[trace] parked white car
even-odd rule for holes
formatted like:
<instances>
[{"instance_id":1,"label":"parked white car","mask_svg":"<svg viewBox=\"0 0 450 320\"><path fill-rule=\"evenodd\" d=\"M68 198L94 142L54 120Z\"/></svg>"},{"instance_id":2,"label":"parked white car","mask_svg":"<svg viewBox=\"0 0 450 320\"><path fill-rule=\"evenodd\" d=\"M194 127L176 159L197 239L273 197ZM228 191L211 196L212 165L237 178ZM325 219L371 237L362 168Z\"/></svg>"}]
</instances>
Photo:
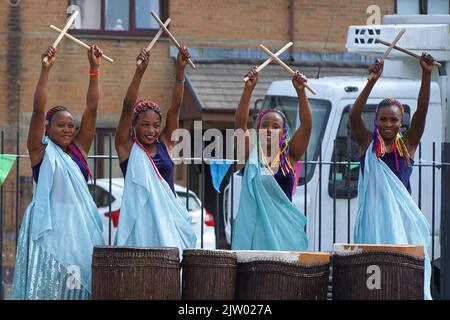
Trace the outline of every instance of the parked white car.
<instances>
[{"instance_id":1,"label":"parked white car","mask_svg":"<svg viewBox=\"0 0 450 320\"><path fill-rule=\"evenodd\" d=\"M103 233L106 243L114 244L119 218L124 186L124 178L113 178L111 181L111 193L108 191L110 190L109 179L97 179L95 186L93 181L89 181L88 186L89 190L93 197L96 204L103 223ZM189 199L189 210L192 217L192 225L197 237L197 248L201 248L202 235L201 212L201 201L193 191L189 190L189 198L187 197L187 189L179 185L175 184L175 191L177 195L185 205ZM214 215L205 209L204 212L203 237L203 248L208 249L216 249L216 244L214 222ZM109 194L111 194L111 209L109 202ZM109 231L111 227L111 239L109 239Z\"/></svg>"}]
</instances>

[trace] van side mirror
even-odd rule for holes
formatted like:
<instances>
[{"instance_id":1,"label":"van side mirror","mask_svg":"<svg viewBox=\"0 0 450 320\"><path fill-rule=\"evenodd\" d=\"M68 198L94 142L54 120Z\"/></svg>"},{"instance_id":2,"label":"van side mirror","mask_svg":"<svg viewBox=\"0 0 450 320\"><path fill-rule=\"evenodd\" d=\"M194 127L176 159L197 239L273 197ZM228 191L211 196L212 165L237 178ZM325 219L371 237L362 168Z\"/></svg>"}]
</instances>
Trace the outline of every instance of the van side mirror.
<instances>
[{"instance_id":1,"label":"van side mirror","mask_svg":"<svg viewBox=\"0 0 450 320\"><path fill-rule=\"evenodd\" d=\"M438 67L439 76L445 76L447 75L446 70L445 63L442 63L440 67Z\"/></svg>"}]
</instances>

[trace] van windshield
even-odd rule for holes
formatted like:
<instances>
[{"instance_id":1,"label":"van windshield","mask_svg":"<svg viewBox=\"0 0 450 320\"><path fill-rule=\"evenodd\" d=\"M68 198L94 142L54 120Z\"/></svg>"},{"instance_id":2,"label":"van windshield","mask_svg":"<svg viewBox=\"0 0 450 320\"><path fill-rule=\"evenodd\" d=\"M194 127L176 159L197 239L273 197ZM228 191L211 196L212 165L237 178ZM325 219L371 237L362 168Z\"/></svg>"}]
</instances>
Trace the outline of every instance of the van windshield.
<instances>
[{"instance_id":1,"label":"van windshield","mask_svg":"<svg viewBox=\"0 0 450 320\"><path fill-rule=\"evenodd\" d=\"M305 155L307 160L308 161L313 161L318 159L319 153L319 144L324 134L331 109L331 102L327 100L315 99L308 99L311 106L313 119L313 129L307 151L302 157L302 161L305 161ZM298 115L298 101L297 97L276 96L267 96L264 101L263 108L276 108L282 111L286 116L289 126L289 133L291 137L300 124L300 121ZM299 183L300 186L312 178L315 167L315 164L308 164L308 167L303 166L302 172Z\"/></svg>"},{"instance_id":2,"label":"van windshield","mask_svg":"<svg viewBox=\"0 0 450 320\"><path fill-rule=\"evenodd\" d=\"M347 105L343 111L336 137L333 142L334 149L332 157L332 161L344 163L349 161L349 165L339 165L330 167L329 180L329 195L338 199L351 199L357 197L358 183L360 171L360 148L351 133L349 122L349 113L352 105ZM364 108L363 116L366 127L372 132L374 128L374 123L377 105L371 104L367 104ZM403 119L403 126L406 131L410 124L411 113L409 105L403 104L405 113Z\"/></svg>"}]
</instances>

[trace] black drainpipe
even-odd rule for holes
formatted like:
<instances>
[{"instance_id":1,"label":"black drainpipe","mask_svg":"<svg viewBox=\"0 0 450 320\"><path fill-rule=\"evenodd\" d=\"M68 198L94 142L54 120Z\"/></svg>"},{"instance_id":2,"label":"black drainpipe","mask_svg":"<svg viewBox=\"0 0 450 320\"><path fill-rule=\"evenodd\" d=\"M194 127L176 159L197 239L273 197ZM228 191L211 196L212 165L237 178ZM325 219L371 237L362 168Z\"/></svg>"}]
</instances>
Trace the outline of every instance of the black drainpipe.
<instances>
[{"instance_id":1,"label":"black drainpipe","mask_svg":"<svg viewBox=\"0 0 450 320\"><path fill-rule=\"evenodd\" d=\"M290 42L294 42L295 44L295 21L294 23L295 15L295 7L294 9L295 0L290 0L289 9L289 32ZM294 46L291 46L289 50L289 58L291 62L295 62L294 51L295 51Z\"/></svg>"},{"instance_id":2,"label":"black drainpipe","mask_svg":"<svg viewBox=\"0 0 450 320\"><path fill-rule=\"evenodd\" d=\"M7 114L7 120L9 124L16 124L18 130L19 129L20 119L20 91L21 83L19 79L20 77L21 61L21 44L22 40L21 25L20 2L18 0L9 2L8 25L7 26L8 33L7 34L7 51L6 55L7 73L7 88L6 95L8 111Z\"/></svg>"}]
</instances>

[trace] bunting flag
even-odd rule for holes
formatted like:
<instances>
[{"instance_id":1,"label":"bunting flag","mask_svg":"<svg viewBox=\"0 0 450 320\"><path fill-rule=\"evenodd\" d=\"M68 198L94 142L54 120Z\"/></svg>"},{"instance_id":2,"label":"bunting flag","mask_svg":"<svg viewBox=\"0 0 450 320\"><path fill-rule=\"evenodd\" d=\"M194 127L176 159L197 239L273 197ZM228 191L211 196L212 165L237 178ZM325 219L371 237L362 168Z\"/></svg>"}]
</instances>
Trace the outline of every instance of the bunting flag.
<instances>
[{"instance_id":1,"label":"bunting flag","mask_svg":"<svg viewBox=\"0 0 450 320\"><path fill-rule=\"evenodd\" d=\"M346 166L351 170L353 170L360 167L360 162L352 162L348 165Z\"/></svg>"},{"instance_id":2,"label":"bunting flag","mask_svg":"<svg viewBox=\"0 0 450 320\"><path fill-rule=\"evenodd\" d=\"M16 155L2 154L0 154L0 185L4 185L3 184L11 170L12 167L17 157Z\"/></svg>"},{"instance_id":3,"label":"bunting flag","mask_svg":"<svg viewBox=\"0 0 450 320\"><path fill-rule=\"evenodd\" d=\"M229 169L232 164L232 160L219 159L221 160L212 160L210 163L210 167L213 186L215 190L219 193L220 193L220 186L222 181L226 175Z\"/></svg>"}]
</instances>

